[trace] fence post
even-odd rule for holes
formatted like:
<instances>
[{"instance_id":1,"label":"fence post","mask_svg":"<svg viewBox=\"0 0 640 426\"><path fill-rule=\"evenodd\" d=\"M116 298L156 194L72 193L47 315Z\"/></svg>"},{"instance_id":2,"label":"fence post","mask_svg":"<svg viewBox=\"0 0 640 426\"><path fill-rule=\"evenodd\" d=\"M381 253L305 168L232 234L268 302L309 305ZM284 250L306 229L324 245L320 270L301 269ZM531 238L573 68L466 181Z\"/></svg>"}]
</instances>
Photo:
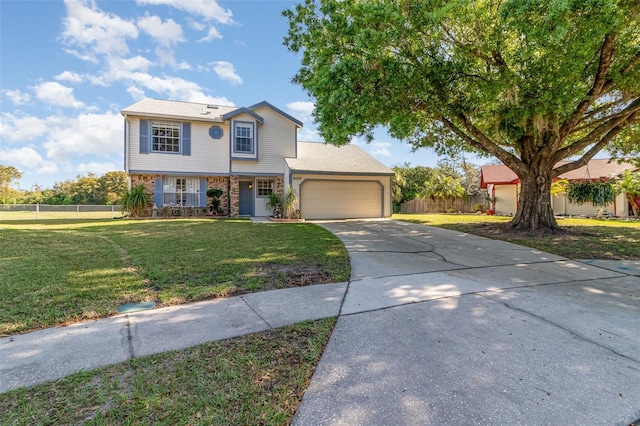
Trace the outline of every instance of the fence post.
<instances>
[{"instance_id":1,"label":"fence post","mask_svg":"<svg viewBox=\"0 0 640 426\"><path fill-rule=\"evenodd\" d=\"M79 219L80 205L77 205L76 208L76 218Z\"/></svg>"},{"instance_id":2,"label":"fence post","mask_svg":"<svg viewBox=\"0 0 640 426\"><path fill-rule=\"evenodd\" d=\"M36 220L39 220L39 209L40 205L38 202L36 205Z\"/></svg>"}]
</instances>

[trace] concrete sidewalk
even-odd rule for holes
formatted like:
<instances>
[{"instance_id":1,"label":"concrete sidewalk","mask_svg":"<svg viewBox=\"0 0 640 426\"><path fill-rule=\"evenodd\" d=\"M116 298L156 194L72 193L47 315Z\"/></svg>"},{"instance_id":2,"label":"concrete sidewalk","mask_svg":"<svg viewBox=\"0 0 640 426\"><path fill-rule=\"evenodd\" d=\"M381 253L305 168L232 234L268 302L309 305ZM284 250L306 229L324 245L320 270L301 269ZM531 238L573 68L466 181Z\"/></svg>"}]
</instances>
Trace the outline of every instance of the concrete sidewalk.
<instances>
[{"instance_id":1,"label":"concrete sidewalk","mask_svg":"<svg viewBox=\"0 0 640 426\"><path fill-rule=\"evenodd\" d=\"M0 393L19 387L26 386L57 379L82 370L88 370L138 357L176 349L181 349L210 341L226 339L291 324L309 319L319 319L338 315L347 284L337 283L255 293L232 298L215 300L138 312L68 326L45 329L26 334L0 338Z\"/></svg>"},{"instance_id":2,"label":"concrete sidewalk","mask_svg":"<svg viewBox=\"0 0 640 426\"><path fill-rule=\"evenodd\" d=\"M441 229L394 221L340 221L321 224L342 239L349 253L352 267L351 281L250 294L243 296L126 314L112 318L0 338L0 392L137 357L282 326L308 319L339 316L338 322L293 422L300 425L580 424L627 425L640 418L640 262L574 261L517 245Z\"/></svg>"}]
</instances>

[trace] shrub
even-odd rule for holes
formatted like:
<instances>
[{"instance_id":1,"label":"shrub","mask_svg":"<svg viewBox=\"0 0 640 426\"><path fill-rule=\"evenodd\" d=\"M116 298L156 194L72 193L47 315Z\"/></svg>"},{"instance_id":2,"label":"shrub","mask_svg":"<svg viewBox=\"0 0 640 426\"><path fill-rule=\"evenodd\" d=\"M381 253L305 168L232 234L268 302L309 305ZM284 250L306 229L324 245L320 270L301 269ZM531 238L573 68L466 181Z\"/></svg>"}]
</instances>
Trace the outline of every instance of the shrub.
<instances>
[{"instance_id":1,"label":"shrub","mask_svg":"<svg viewBox=\"0 0 640 426\"><path fill-rule=\"evenodd\" d=\"M126 192L121 201L121 206L123 211L129 212L130 216L135 217L141 216L148 204L149 200L149 194L144 192L144 186L145 185L141 184L131 188L128 192Z\"/></svg>"},{"instance_id":2,"label":"shrub","mask_svg":"<svg viewBox=\"0 0 640 426\"><path fill-rule=\"evenodd\" d=\"M485 207L483 204L477 203L472 205L472 211L475 212L480 212L484 211Z\"/></svg>"}]
</instances>

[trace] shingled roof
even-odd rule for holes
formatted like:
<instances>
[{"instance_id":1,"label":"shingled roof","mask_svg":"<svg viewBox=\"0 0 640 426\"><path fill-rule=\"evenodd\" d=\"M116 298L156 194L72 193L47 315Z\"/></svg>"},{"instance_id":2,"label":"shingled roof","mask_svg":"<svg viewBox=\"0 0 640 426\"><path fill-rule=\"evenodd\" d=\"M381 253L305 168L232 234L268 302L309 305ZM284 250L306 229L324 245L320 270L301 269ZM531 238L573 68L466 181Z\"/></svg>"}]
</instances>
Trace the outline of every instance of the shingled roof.
<instances>
[{"instance_id":1,"label":"shingled roof","mask_svg":"<svg viewBox=\"0 0 640 426\"><path fill-rule=\"evenodd\" d=\"M561 175L558 177L570 180L610 178L621 174L627 169L632 170L635 168L633 164L624 162L619 164L616 160L605 159L592 159L587 165ZM488 165L481 167L481 188L486 188L488 184L502 185L519 183L519 177L510 169L504 165ZM559 166L568 163L566 160L557 164Z\"/></svg>"},{"instance_id":2,"label":"shingled roof","mask_svg":"<svg viewBox=\"0 0 640 426\"><path fill-rule=\"evenodd\" d=\"M394 172L371 156L359 147L355 145L346 145L340 147L328 144L316 142L298 142L297 147L297 158L289 158L285 159L287 164L292 172L316 173L325 174L393 175Z\"/></svg>"}]
</instances>

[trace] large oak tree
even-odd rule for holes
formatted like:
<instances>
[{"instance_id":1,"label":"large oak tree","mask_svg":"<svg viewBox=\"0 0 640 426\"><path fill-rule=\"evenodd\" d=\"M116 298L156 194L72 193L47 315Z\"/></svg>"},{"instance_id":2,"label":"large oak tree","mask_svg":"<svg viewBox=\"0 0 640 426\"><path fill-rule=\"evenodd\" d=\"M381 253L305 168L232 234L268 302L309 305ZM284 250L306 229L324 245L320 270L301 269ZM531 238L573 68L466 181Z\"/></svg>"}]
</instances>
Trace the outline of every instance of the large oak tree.
<instances>
[{"instance_id":1,"label":"large oak tree","mask_svg":"<svg viewBox=\"0 0 640 426\"><path fill-rule=\"evenodd\" d=\"M637 0L341 0L309 0L283 12L290 24L285 43L292 52L301 53L301 67L294 78L316 102L314 115L324 139L335 144L346 144L355 136L364 136L370 140L377 125L387 126L391 134L417 147L434 147L440 154L460 148L496 156L517 174L521 182L521 196L511 225L522 230L558 229L550 203L550 182L559 175L582 166L617 140L630 155L638 153L637 123L640 118L640 6Z\"/></svg>"}]
</instances>

